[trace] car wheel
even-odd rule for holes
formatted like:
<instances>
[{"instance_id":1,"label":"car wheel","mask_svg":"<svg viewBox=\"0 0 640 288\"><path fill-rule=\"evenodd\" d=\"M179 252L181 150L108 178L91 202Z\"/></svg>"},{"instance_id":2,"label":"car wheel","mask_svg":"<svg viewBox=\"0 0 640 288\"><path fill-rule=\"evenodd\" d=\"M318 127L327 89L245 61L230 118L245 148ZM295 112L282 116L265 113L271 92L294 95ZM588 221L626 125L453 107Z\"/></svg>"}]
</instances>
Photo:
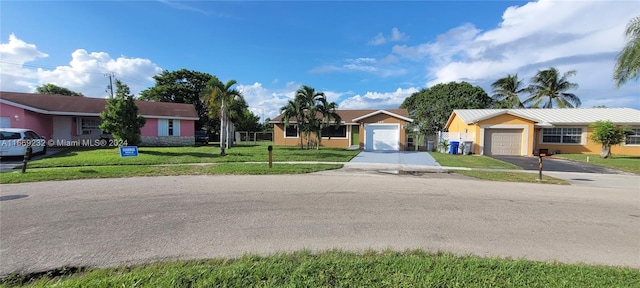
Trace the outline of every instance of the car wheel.
<instances>
[{"instance_id":1,"label":"car wheel","mask_svg":"<svg viewBox=\"0 0 640 288\"><path fill-rule=\"evenodd\" d=\"M47 146L46 145L42 148L44 149L40 152L40 155L46 155L47 150Z\"/></svg>"}]
</instances>

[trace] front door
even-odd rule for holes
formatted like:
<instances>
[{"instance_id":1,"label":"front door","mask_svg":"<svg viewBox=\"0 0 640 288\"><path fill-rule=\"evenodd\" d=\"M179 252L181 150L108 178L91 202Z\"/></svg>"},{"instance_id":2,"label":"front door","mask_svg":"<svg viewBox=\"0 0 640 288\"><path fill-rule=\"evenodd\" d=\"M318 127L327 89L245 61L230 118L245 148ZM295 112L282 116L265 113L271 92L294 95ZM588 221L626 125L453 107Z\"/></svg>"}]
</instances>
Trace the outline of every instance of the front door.
<instances>
[{"instance_id":1,"label":"front door","mask_svg":"<svg viewBox=\"0 0 640 288\"><path fill-rule=\"evenodd\" d=\"M72 127L72 121L71 117L53 117L53 139L56 141L71 141L72 139L71 133Z\"/></svg>"}]
</instances>

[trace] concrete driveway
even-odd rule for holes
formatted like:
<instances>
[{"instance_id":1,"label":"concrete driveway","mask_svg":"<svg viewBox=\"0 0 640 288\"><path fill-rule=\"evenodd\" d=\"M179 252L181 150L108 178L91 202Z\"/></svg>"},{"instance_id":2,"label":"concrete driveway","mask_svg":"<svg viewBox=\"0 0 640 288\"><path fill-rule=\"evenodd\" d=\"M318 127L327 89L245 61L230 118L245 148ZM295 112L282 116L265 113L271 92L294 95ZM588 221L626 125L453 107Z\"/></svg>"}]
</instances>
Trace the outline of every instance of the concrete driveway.
<instances>
[{"instance_id":1,"label":"concrete driveway","mask_svg":"<svg viewBox=\"0 0 640 288\"><path fill-rule=\"evenodd\" d=\"M362 151L352 159L349 163L372 163L383 164L406 165L413 165L420 166L418 165L431 166L440 166L438 162L426 152L410 151Z\"/></svg>"},{"instance_id":2,"label":"concrete driveway","mask_svg":"<svg viewBox=\"0 0 640 288\"><path fill-rule=\"evenodd\" d=\"M282 175L143 177L42 182L18 184L3 184L0 190L0 275L21 271L39 271L64 266L106 266L170 259L199 259L213 257L234 257L246 252L265 254L302 249L321 250L336 248L359 251L366 249L421 249L487 256L498 256L538 260L640 267L640 229L639 194L637 189L621 189L481 181L453 174L426 173L422 176L404 175Z\"/></svg>"},{"instance_id":3,"label":"concrete driveway","mask_svg":"<svg viewBox=\"0 0 640 288\"><path fill-rule=\"evenodd\" d=\"M550 157L543 157L543 171L566 172L588 173L609 174L623 174L624 172L599 166L589 164ZM496 155L491 157L520 167L526 170L533 170L538 171L538 157L510 156L500 156Z\"/></svg>"}]
</instances>

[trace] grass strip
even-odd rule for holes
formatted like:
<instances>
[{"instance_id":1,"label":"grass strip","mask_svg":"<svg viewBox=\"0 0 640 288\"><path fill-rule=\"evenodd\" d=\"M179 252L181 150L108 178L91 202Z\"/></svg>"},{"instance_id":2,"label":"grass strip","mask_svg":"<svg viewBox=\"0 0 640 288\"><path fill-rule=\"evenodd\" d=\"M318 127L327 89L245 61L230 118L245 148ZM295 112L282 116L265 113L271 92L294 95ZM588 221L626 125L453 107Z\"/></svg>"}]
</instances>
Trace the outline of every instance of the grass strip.
<instances>
[{"instance_id":1,"label":"grass strip","mask_svg":"<svg viewBox=\"0 0 640 288\"><path fill-rule=\"evenodd\" d=\"M606 159L600 158L599 155L571 154L557 154L553 156L553 157L586 163L633 173L640 174L640 156L614 155L613 154L612 158Z\"/></svg>"},{"instance_id":2,"label":"grass strip","mask_svg":"<svg viewBox=\"0 0 640 288\"><path fill-rule=\"evenodd\" d=\"M200 165L183 165L161 166L134 165L122 166L104 166L48 168L28 169L24 174L19 171L13 172L0 173L0 183L4 184L11 183L19 183L41 181L71 180L78 179L105 178L138 177L141 176L166 176L189 175L215 175L224 174L247 175L288 174L295 174L308 173L326 170L338 169L343 166L339 164L284 164L274 163L273 168L269 168L267 164L229 163L220 163L222 164Z\"/></svg>"},{"instance_id":3,"label":"grass strip","mask_svg":"<svg viewBox=\"0 0 640 288\"><path fill-rule=\"evenodd\" d=\"M542 181L538 180L540 176L536 173L512 172L493 171L473 170L453 170L452 172L474 178L485 180L507 182L514 182L537 183L549 184L566 185L570 185L567 181L549 176L543 174Z\"/></svg>"},{"instance_id":4,"label":"grass strip","mask_svg":"<svg viewBox=\"0 0 640 288\"><path fill-rule=\"evenodd\" d=\"M441 166L456 167L481 168L494 169L522 170L522 168L518 166L508 163L489 157L482 155L454 155L442 153L434 152L429 153Z\"/></svg>"},{"instance_id":5,"label":"grass strip","mask_svg":"<svg viewBox=\"0 0 640 288\"><path fill-rule=\"evenodd\" d=\"M141 265L102 269L82 269L68 268L26 275L12 274L2 280L1 286L43 287L47 286L66 287L640 287L640 270L628 268L540 262L471 256L458 256L447 253L431 253L418 250L410 250L403 252L385 251L381 252L369 251L357 253L334 250L317 253L303 251L266 256L248 255L235 259L212 259L208 260L161 262Z\"/></svg>"},{"instance_id":6,"label":"grass strip","mask_svg":"<svg viewBox=\"0 0 640 288\"><path fill-rule=\"evenodd\" d=\"M118 148L103 148L83 149L77 148L66 150L46 158L30 161L29 167L37 168L60 167L101 166L124 165L148 165L171 164L206 163L253 162L268 162L268 156L267 145L263 144L255 145L239 145L227 150L227 156L220 156L220 148L213 146L173 147L139 147L139 157L120 157ZM348 162L360 151L323 147L318 150L314 149L302 149L298 147L280 146L273 146L273 162L301 161L336 162Z\"/></svg>"}]
</instances>

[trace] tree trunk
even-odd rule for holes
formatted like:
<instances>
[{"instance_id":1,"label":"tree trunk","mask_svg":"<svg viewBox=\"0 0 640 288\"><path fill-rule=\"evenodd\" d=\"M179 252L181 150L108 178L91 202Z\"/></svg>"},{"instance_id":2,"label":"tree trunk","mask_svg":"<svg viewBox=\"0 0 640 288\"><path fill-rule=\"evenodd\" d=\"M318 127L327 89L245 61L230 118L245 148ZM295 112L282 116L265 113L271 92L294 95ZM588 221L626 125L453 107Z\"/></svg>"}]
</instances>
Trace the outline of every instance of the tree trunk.
<instances>
[{"instance_id":1,"label":"tree trunk","mask_svg":"<svg viewBox=\"0 0 640 288\"><path fill-rule=\"evenodd\" d=\"M610 158L611 156L611 146L609 145L603 144L602 147L600 155L601 158Z\"/></svg>"}]
</instances>

